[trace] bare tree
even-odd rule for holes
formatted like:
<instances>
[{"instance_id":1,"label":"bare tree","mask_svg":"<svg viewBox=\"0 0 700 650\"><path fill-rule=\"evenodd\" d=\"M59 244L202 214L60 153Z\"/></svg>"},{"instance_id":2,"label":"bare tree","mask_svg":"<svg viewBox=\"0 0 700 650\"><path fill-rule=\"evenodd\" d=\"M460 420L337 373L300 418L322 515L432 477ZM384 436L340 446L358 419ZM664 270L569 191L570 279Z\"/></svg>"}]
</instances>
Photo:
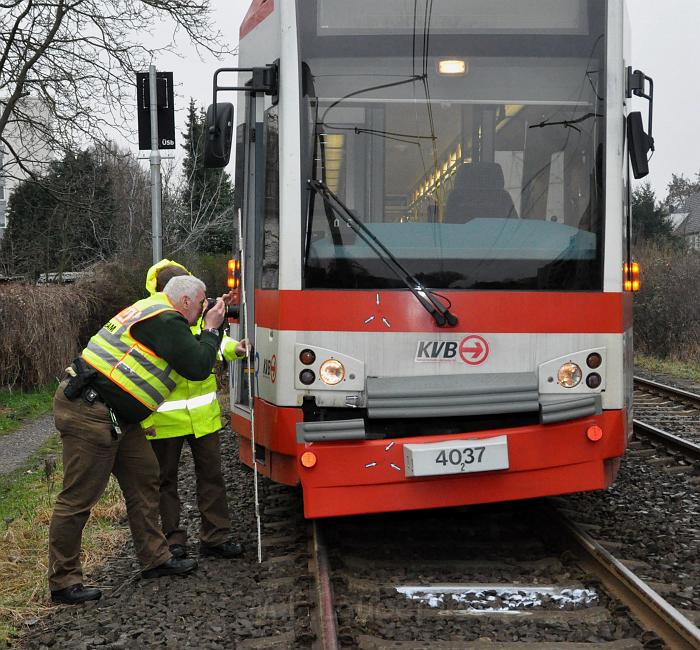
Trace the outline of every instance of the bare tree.
<instances>
[{"instance_id":1,"label":"bare tree","mask_svg":"<svg viewBox=\"0 0 700 650\"><path fill-rule=\"evenodd\" d=\"M235 226L235 217L230 180L225 174L219 173L218 178L207 186L207 191L195 196L189 175L177 175L173 167L163 174L163 230L164 248L171 256L187 252L219 252L232 249L233 233ZM222 247L222 239L232 241L227 245L225 240Z\"/></svg>"},{"instance_id":2,"label":"bare tree","mask_svg":"<svg viewBox=\"0 0 700 650\"><path fill-rule=\"evenodd\" d=\"M683 175L672 174L672 179L667 186L667 196L664 203L669 212L688 212L688 202L692 195L700 192L700 170L695 175L695 181L692 181Z\"/></svg>"},{"instance_id":3,"label":"bare tree","mask_svg":"<svg viewBox=\"0 0 700 650\"><path fill-rule=\"evenodd\" d=\"M189 39L201 53L208 52L220 56L230 51L223 43L222 35L212 25L210 0L0 0L0 145L24 174L31 174L36 163L46 159L38 146L55 151L77 150L87 145L106 141L114 136L115 129L126 135L126 118L135 104L135 72L143 70L163 52L177 52L177 38ZM162 44L155 43L154 26L172 24L172 37Z\"/></svg>"},{"instance_id":4,"label":"bare tree","mask_svg":"<svg viewBox=\"0 0 700 650\"><path fill-rule=\"evenodd\" d=\"M183 251L210 253L231 252L233 245L233 232L235 225L233 199L233 187L229 175L222 169L208 169L204 167L204 144L206 135L205 112L190 100L182 147L187 152L183 162L181 178L166 176L164 186L164 245L171 254L177 254Z\"/></svg>"}]
</instances>

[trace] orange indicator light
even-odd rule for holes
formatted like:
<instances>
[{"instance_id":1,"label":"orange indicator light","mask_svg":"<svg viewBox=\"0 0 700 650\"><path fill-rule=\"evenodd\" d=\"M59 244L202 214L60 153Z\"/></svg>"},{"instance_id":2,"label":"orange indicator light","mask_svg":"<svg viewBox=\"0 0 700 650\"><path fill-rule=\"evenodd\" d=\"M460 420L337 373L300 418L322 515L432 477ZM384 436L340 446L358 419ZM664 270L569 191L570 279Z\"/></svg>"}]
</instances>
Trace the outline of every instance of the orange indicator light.
<instances>
[{"instance_id":1,"label":"orange indicator light","mask_svg":"<svg viewBox=\"0 0 700 650\"><path fill-rule=\"evenodd\" d=\"M240 260L236 259L229 260L227 265L228 269L227 280L227 286L231 289L240 289Z\"/></svg>"},{"instance_id":2,"label":"orange indicator light","mask_svg":"<svg viewBox=\"0 0 700 650\"><path fill-rule=\"evenodd\" d=\"M603 435L603 431L601 427L595 425L588 428L586 432L586 435L589 440L596 442L602 439Z\"/></svg>"},{"instance_id":3,"label":"orange indicator light","mask_svg":"<svg viewBox=\"0 0 700 650\"><path fill-rule=\"evenodd\" d=\"M317 457L313 452L307 451L302 454L300 458L301 465L307 468L311 468L315 466L317 462Z\"/></svg>"},{"instance_id":4,"label":"orange indicator light","mask_svg":"<svg viewBox=\"0 0 700 650\"><path fill-rule=\"evenodd\" d=\"M625 263L623 267L624 289L626 291L630 291L635 292L639 290L641 285L640 280L640 268L638 262L634 262L630 264Z\"/></svg>"}]
</instances>

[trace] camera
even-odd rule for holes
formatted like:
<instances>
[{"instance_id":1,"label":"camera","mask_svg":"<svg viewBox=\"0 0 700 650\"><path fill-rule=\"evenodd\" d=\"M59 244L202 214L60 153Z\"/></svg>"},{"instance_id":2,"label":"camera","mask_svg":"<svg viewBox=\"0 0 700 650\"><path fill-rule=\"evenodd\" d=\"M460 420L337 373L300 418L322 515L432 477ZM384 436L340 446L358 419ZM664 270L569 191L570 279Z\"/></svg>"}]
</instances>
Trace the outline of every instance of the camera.
<instances>
[{"instance_id":1,"label":"camera","mask_svg":"<svg viewBox=\"0 0 700 650\"><path fill-rule=\"evenodd\" d=\"M226 319L230 318L235 319L239 319L240 310L240 306L225 305L225 309L224 318ZM207 297L207 305L204 310L202 316L204 317L211 308L216 304L217 300L216 298L211 298Z\"/></svg>"}]
</instances>

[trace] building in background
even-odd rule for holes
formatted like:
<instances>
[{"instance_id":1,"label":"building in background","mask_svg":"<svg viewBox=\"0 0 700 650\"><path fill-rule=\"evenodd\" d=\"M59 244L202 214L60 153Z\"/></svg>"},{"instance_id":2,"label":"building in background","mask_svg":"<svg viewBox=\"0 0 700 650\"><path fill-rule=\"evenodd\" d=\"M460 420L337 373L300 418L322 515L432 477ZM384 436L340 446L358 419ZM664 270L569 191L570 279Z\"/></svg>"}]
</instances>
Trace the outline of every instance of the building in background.
<instances>
[{"instance_id":1,"label":"building in background","mask_svg":"<svg viewBox=\"0 0 700 650\"><path fill-rule=\"evenodd\" d=\"M700 251L700 193L695 193L689 199L687 205L688 212L674 214L670 215L671 220L674 227L674 234L683 237L690 249Z\"/></svg>"},{"instance_id":2,"label":"building in background","mask_svg":"<svg viewBox=\"0 0 700 650\"><path fill-rule=\"evenodd\" d=\"M21 99L2 136L8 143L0 141L0 240L4 235L7 225L7 216L9 197L16 186L28 177L28 171L42 173L52 158L48 135L49 129L49 113L45 104L37 98L28 96ZM18 164L14 154L22 160L22 165Z\"/></svg>"}]
</instances>

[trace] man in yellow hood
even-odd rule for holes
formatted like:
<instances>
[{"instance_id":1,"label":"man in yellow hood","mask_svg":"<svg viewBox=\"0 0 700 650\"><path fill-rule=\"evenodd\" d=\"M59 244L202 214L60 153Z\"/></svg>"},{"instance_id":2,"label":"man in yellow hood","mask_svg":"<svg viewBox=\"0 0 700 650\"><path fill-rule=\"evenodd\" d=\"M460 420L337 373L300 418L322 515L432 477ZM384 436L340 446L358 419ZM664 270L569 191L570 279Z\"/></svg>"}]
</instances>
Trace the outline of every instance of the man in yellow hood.
<instances>
[{"instance_id":1,"label":"man in yellow hood","mask_svg":"<svg viewBox=\"0 0 700 650\"><path fill-rule=\"evenodd\" d=\"M178 493L178 466L184 442L189 443L195 467L198 505L201 519L200 534L200 555L233 558L242 554L242 546L231 540L230 519L226 498L226 488L222 472L219 431L222 427L221 413L216 394L216 380L213 373L202 381L192 381L177 375L175 388L162 405L141 423L152 446L160 466L160 513L163 532L174 557L187 557L187 532L180 524L181 504ZM151 295L159 290L174 276L188 274L187 269L178 263L165 259L150 268L147 275L146 288ZM227 361L246 358L249 350L247 340L239 342L217 332L220 340L219 357ZM203 327L201 319L191 329L194 335L200 335Z\"/></svg>"}]
</instances>

